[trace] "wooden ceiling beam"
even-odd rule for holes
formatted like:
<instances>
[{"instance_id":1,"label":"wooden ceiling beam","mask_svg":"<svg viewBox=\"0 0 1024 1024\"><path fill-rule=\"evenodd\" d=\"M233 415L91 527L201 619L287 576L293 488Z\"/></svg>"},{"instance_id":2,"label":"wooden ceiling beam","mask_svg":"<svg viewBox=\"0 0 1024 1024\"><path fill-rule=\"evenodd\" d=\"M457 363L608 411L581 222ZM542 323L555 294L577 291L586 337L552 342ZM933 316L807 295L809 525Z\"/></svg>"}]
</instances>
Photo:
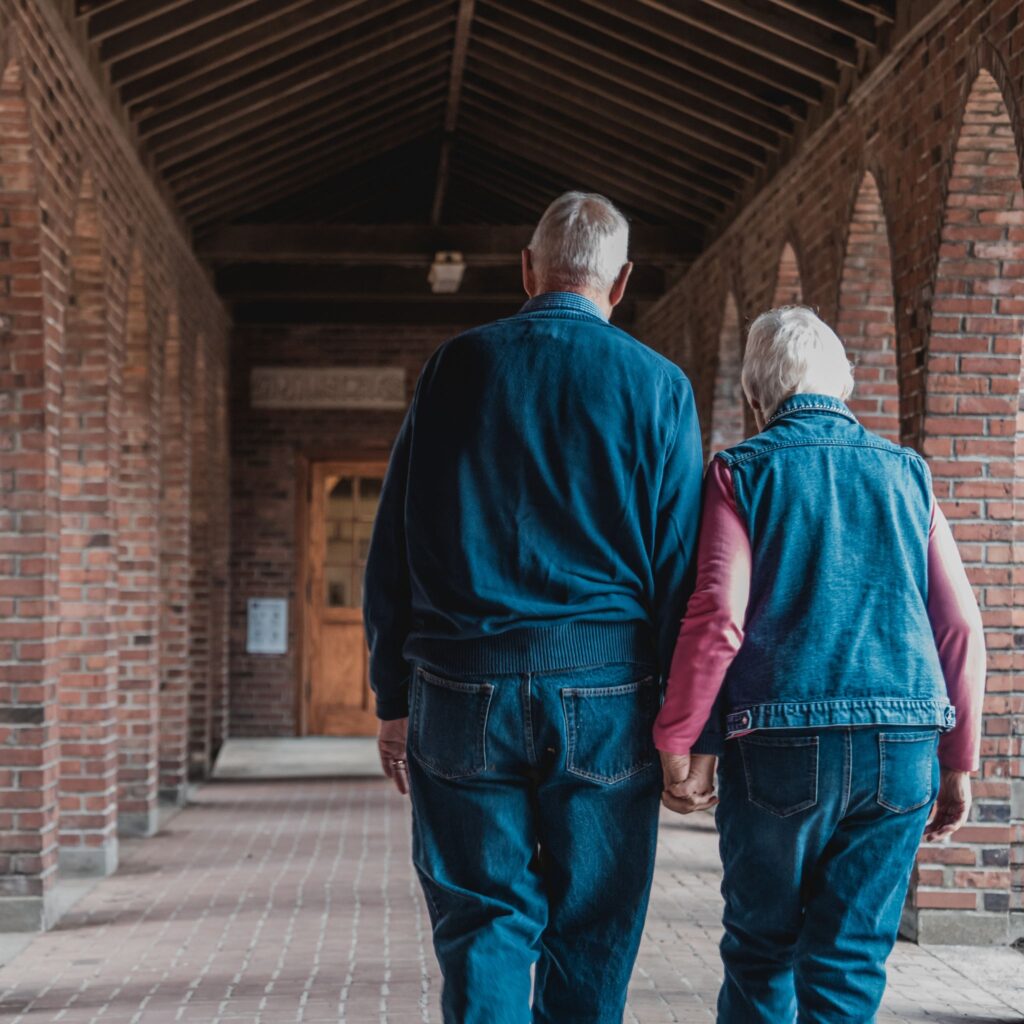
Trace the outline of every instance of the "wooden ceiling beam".
<instances>
[{"instance_id":1,"label":"wooden ceiling beam","mask_svg":"<svg viewBox=\"0 0 1024 1024\"><path fill-rule=\"evenodd\" d=\"M701 0L701 4L712 8L775 36L779 39L796 43L808 50L848 67L857 67L857 45L849 40L838 41L831 36L836 27L830 24L823 33L821 24L813 20L806 20L800 6L794 3L789 15L776 13L771 7L765 7L742 0Z\"/></svg>"},{"instance_id":2,"label":"wooden ceiling beam","mask_svg":"<svg viewBox=\"0 0 1024 1024\"><path fill-rule=\"evenodd\" d=\"M416 225L341 224L326 226L322 224L225 224L197 242L197 254L208 263L219 264L243 262L397 266L418 267L438 250L458 250L472 265L519 265L521 251L529 244L534 224L498 225ZM639 224L631 226L630 248L638 254L638 261L659 264L672 264L691 261L698 253L694 246L683 239L675 228Z\"/></svg>"},{"instance_id":3,"label":"wooden ceiling beam","mask_svg":"<svg viewBox=\"0 0 1024 1024\"><path fill-rule=\"evenodd\" d=\"M379 45L364 48L354 45L342 51L348 58L342 67L331 59L311 70L308 78L296 74L272 87L256 89L226 98L214 106L200 108L194 117L172 128L163 128L149 136L148 147L160 165L237 136L278 118L284 113L302 109L314 102L343 96L347 90L365 81L372 81L382 65L392 66L406 60L419 60L424 53L444 46L449 32L445 25L423 24L396 43L390 37Z\"/></svg>"},{"instance_id":4,"label":"wooden ceiling beam","mask_svg":"<svg viewBox=\"0 0 1024 1024\"><path fill-rule=\"evenodd\" d=\"M346 293L354 297L376 298L403 297L429 298L431 294L427 276L435 253L425 253L418 267L360 265L341 267L327 265L311 266L303 264L238 264L218 270L215 280L216 288L221 296L231 301L266 298L329 299ZM468 262L458 295L515 296L521 294L521 270L513 261L503 265L476 265ZM630 277L630 290L635 295L658 296L665 290L665 271L657 265L637 263Z\"/></svg>"},{"instance_id":5,"label":"wooden ceiling beam","mask_svg":"<svg viewBox=\"0 0 1024 1024\"><path fill-rule=\"evenodd\" d=\"M407 94L397 103L389 96L378 97L355 116L341 120L335 126L310 133L303 138L275 147L257 160L235 163L233 172L214 175L197 174L177 183L174 192L176 201L183 206L190 206L198 199L261 180L279 168L302 169L305 156L315 157L326 151L335 151L340 143L359 138L361 129L384 130L414 114L422 114L440 106L443 88L439 82L432 91ZM353 149L354 163L363 162Z\"/></svg>"},{"instance_id":6,"label":"wooden ceiling beam","mask_svg":"<svg viewBox=\"0 0 1024 1024\"><path fill-rule=\"evenodd\" d=\"M114 69L117 64L130 58L145 55L142 59L157 59L149 51L156 49L162 51L173 40L186 34L191 38L216 37L219 27L215 23L231 14L251 8L241 16L254 15L268 4L268 0L192 0L157 15L140 20L139 16L143 11L156 10L165 6L164 0L133 0L130 10L136 15L130 27L108 34L98 46L98 56L110 71L112 81L118 81ZM90 22L90 27L97 27L98 16ZM117 17L117 12L110 12L112 20Z\"/></svg>"},{"instance_id":7,"label":"wooden ceiling beam","mask_svg":"<svg viewBox=\"0 0 1024 1024\"><path fill-rule=\"evenodd\" d=\"M93 5L91 9L83 12L79 16L86 18L88 36L94 44L99 44L111 36L126 31L153 19L176 11L192 2L192 0L127 0L123 2L116 0L114 4Z\"/></svg>"},{"instance_id":8,"label":"wooden ceiling beam","mask_svg":"<svg viewBox=\"0 0 1024 1024\"><path fill-rule=\"evenodd\" d=\"M633 49L618 41L603 48L576 31L561 29L566 21L550 17L545 21L530 16L528 9L518 4L508 6L490 0L486 19L511 37L531 42L543 49L557 52L563 59L630 84L630 88L648 95L656 94L667 104L741 137L775 147L781 135L793 135L794 119L771 108L716 88L714 83L680 75L678 68L650 54L639 54L631 60L627 51Z\"/></svg>"},{"instance_id":9,"label":"wooden ceiling beam","mask_svg":"<svg viewBox=\"0 0 1024 1024\"><path fill-rule=\"evenodd\" d=\"M777 80L768 82L742 69L727 66L692 45L685 36L664 34L637 15L636 5L595 4L592 0L562 0L556 5L546 0L516 0L516 10L529 11L533 21L544 26L549 22L561 26L566 35L576 35L598 53L607 50L637 53L635 62L646 66L649 58L662 62L667 75L678 80L692 77L701 89L708 89L709 97L734 104L739 110L748 109L751 117L765 107L788 119L804 120L808 112L808 100L786 91ZM819 90L811 102L817 102L822 97Z\"/></svg>"},{"instance_id":10,"label":"wooden ceiling beam","mask_svg":"<svg viewBox=\"0 0 1024 1024\"><path fill-rule=\"evenodd\" d=\"M434 108L418 115L410 114L407 120L382 127L371 126L357 137L347 139L337 147L318 152L318 160L308 162L302 168L286 167L258 183L254 183L244 188L228 185L221 193L181 207L185 216L205 225L214 223L258 209L270 202L296 195L306 188L337 175L413 139L435 133L439 127L440 107L440 102ZM360 147L353 155L353 144Z\"/></svg>"},{"instance_id":11,"label":"wooden ceiling beam","mask_svg":"<svg viewBox=\"0 0 1024 1024\"><path fill-rule=\"evenodd\" d=\"M706 224L718 218L723 211L723 205L712 206L701 195L691 196L677 187L672 189L626 167L613 157L602 159L598 153L581 146L574 146L549 137L525 144L540 145L554 157L560 160L563 167L576 167L576 175L616 182L623 192L630 192L635 195L644 194L664 208L673 210L677 215L683 215L698 223ZM466 108L466 130L472 137L483 138L492 120L477 108ZM511 146L519 146L522 136L510 137Z\"/></svg>"},{"instance_id":12,"label":"wooden ceiling beam","mask_svg":"<svg viewBox=\"0 0 1024 1024\"><path fill-rule=\"evenodd\" d=\"M526 216L519 219L537 219L553 198L572 187L573 181L545 169L531 167L525 174L520 166L507 161L496 162L491 154L476 151L470 139L464 137L459 140L452 173L463 180L472 180L477 188L485 192L494 201L509 200L522 209Z\"/></svg>"},{"instance_id":13,"label":"wooden ceiling beam","mask_svg":"<svg viewBox=\"0 0 1024 1024\"><path fill-rule=\"evenodd\" d=\"M798 70L780 63L778 54L771 58L746 48L736 40L727 40L709 31L695 27L662 9L653 7L644 0L624 4L616 0L535 0L539 5L551 10L568 11L585 24L592 23L594 10L608 15L616 22L626 22L634 25L650 35L700 55L718 67L719 76L726 79L736 74L752 78L805 102L815 104L822 101L824 85L834 85L835 69L831 64L830 77L825 75L825 67L819 67L820 74L826 78L825 83L805 69ZM763 34L754 32L760 49L766 49ZM815 61L823 66L830 63L819 57ZM614 39L617 31L612 27L610 33Z\"/></svg>"},{"instance_id":14,"label":"wooden ceiling beam","mask_svg":"<svg viewBox=\"0 0 1024 1024\"><path fill-rule=\"evenodd\" d=\"M591 125L594 133L617 139L627 145L633 145L683 172L696 175L713 188L716 184L732 193L747 181L731 157L724 163L707 160L703 148L687 146L684 139L675 144L660 127L642 119L629 117L622 119L604 117L595 122L593 106L588 97L564 92L558 93L540 84L523 68L501 58L493 58L478 70L475 56L471 54L470 60L473 76L468 88L506 96L510 90L550 116L554 125L571 118L581 125ZM493 76L496 65L500 61L500 79L486 81L478 86L481 73L486 72Z\"/></svg>"},{"instance_id":15,"label":"wooden ceiling beam","mask_svg":"<svg viewBox=\"0 0 1024 1024\"><path fill-rule=\"evenodd\" d=\"M367 20L388 13L406 0L308 0L298 11L288 11L274 19L250 27L197 53L185 55L173 63L121 83L119 95L136 119L156 109L168 108L200 96L216 87L251 74L312 46L322 46L325 39L352 29Z\"/></svg>"},{"instance_id":16,"label":"wooden ceiling beam","mask_svg":"<svg viewBox=\"0 0 1024 1024\"><path fill-rule=\"evenodd\" d=\"M564 59L555 47L535 45L518 35L511 37L481 16L479 25L487 31L477 34L484 45L498 49L507 56L543 70L546 75L555 77L573 88L631 109L717 149L757 164L764 161L767 149L777 150L780 144L778 135L765 130L763 139L753 139L711 123L674 103L666 102L663 92L656 89L644 90L642 81L629 80L621 83L611 74L599 67Z\"/></svg>"},{"instance_id":17,"label":"wooden ceiling beam","mask_svg":"<svg viewBox=\"0 0 1024 1024\"><path fill-rule=\"evenodd\" d=\"M585 155L589 152L615 166L631 169L633 179L647 180L666 191L675 191L682 184L688 189L693 189L697 195L691 202L714 216L720 215L733 197L728 189L715 186L715 181L706 186L695 175L683 177L672 172L670 164L664 168L658 157L644 155L642 143L633 148L607 140L603 132L589 132L571 122L557 127L558 137L579 150ZM552 134L552 123L539 111L533 111L525 106L518 108L495 93L474 86L467 93L467 108L472 105L478 116L486 117L488 112L497 113L504 123L521 131L541 137ZM473 102L471 97L479 97L480 101Z\"/></svg>"},{"instance_id":18,"label":"wooden ceiling beam","mask_svg":"<svg viewBox=\"0 0 1024 1024\"><path fill-rule=\"evenodd\" d=\"M847 7L835 2L822 3L817 0L769 0L777 7L806 19L831 30L840 32L858 41L874 47L878 44L877 24L874 17L859 10Z\"/></svg>"},{"instance_id":19,"label":"wooden ceiling beam","mask_svg":"<svg viewBox=\"0 0 1024 1024\"><path fill-rule=\"evenodd\" d=\"M435 178L435 187L431 210L431 224L438 224L441 220L447 184L451 145L458 121L465 65L475 8L475 0L459 0L451 62L451 68L442 140Z\"/></svg>"},{"instance_id":20,"label":"wooden ceiling beam","mask_svg":"<svg viewBox=\"0 0 1024 1024\"><path fill-rule=\"evenodd\" d=\"M868 14L887 24L895 23L894 0L838 0L842 5Z\"/></svg>"},{"instance_id":21,"label":"wooden ceiling beam","mask_svg":"<svg viewBox=\"0 0 1024 1024\"><path fill-rule=\"evenodd\" d=\"M494 301L476 299L461 299L456 295L433 295L424 300L395 303L368 301L353 301L341 303L318 302L314 303L258 302L235 304L232 311L234 321L239 324L275 325L342 324L415 324L448 325L454 331L516 313L525 297L519 296L511 306L504 297ZM616 324L629 322L617 306L614 317Z\"/></svg>"},{"instance_id":22,"label":"wooden ceiling beam","mask_svg":"<svg viewBox=\"0 0 1024 1024\"><path fill-rule=\"evenodd\" d=\"M402 67L398 73L383 73L378 80L364 82L341 99L328 103L321 102L263 124L233 144L210 149L197 158L166 165L162 172L163 179L174 191L181 183L215 177L240 166L250 166L284 146L291 145L316 133L329 133L380 99L401 96L403 92L417 93L425 89L433 91L438 86L442 70L442 60L438 58L410 67Z\"/></svg>"},{"instance_id":23,"label":"wooden ceiling beam","mask_svg":"<svg viewBox=\"0 0 1024 1024\"><path fill-rule=\"evenodd\" d=\"M835 58L824 56L795 41L787 42L772 33L766 38L765 30L737 17L720 12L716 15L711 14L705 0L638 0L638 6L687 26L688 33L704 41L710 52L716 53L714 39L718 40L718 53L734 55L729 59L737 59L736 51L754 56L780 71L785 69L815 81L826 87L833 87L838 76ZM743 57L738 57L738 66L743 67Z\"/></svg>"},{"instance_id":24,"label":"wooden ceiling beam","mask_svg":"<svg viewBox=\"0 0 1024 1024\"><path fill-rule=\"evenodd\" d=\"M606 194L614 200L620 199L663 219L668 223L687 227L703 233L708 221L707 215L698 216L668 202L652 201L650 191L641 186L632 187L605 166L592 164L583 169L575 158L564 156L562 150L553 146L550 139L534 143L521 138L511 140L503 133L499 124L474 124L473 136L494 148L496 154L520 153L535 163L554 169L571 180L578 180L584 170L589 176L580 181L580 187Z\"/></svg>"}]
</instances>

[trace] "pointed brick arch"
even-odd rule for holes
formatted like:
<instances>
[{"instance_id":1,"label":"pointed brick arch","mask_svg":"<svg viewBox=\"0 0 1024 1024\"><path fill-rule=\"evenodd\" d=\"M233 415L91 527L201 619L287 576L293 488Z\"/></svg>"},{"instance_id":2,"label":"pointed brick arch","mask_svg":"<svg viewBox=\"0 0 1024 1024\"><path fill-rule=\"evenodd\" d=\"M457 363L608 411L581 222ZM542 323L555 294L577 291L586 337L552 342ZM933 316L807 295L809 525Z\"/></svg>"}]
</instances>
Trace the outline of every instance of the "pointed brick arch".
<instances>
[{"instance_id":1,"label":"pointed brick arch","mask_svg":"<svg viewBox=\"0 0 1024 1024\"><path fill-rule=\"evenodd\" d=\"M191 412L191 380L187 371L187 355L183 342L180 320L176 303L168 313L165 331L161 409L161 470L160 493L161 525L160 572L161 586L160 637L160 686L159 787L162 798L173 804L185 803L187 791L190 614L189 616L190 542L191 447L188 428Z\"/></svg>"},{"instance_id":2,"label":"pointed brick arch","mask_svg":"<svg viewBox=\"0 0 1024 1024\"><path fill-rule=\"evenodd\" d=\"M803 294L802 281L799 264L795 249L790 242L786 242L781 252L778 267L772 301L772 307L800 304L803 302Z\"/></svg>"},{"instance_id":3,"label":"pointed brick arch","mask_svg":"<svg viewBox=\"0 0 1024 1024\"><path fill-rule=\"evenodd\" d=\"M950 519L982 608L989 651L989 679L982 752L982 786L976 786L971 866L985 867L969 897L978 910L1005 912L1010 904L1012 850L1005 829L985 823L1003 821L1012 778L1021 776L1019 745L1020 717L1012 711L1024 698L1020 673L1015 673L1014 637L1022 619L1020 508L1014 497L1015 473L1019 484L1024 451L1018 421L1021 381L1021 340L1024 333L1024 197L1013 130L999 85L988 71L979 72L970 91L951 169L926 360L926 399L923 446L932 466L936 494ZM944 906L945 893L918 888L917 906ZM937 888L957 885L952 868L932 880Z\"/></svg>"},{"instance_id":4,"label":"pointed brick arch","mask_svg":"<svg viewBox=\"0 0 1024 1024\"><path fill-rule=\"evenodd\" d=\"M61 742L60 819L61 866L72 873L108 874L117 867L117 755L116 746L118 627L115 616L118 583L116 506L119 457L120 360L109 321L104 245L95 187L88 171L83 177L76 207L70 250L70 285L65 316L64 387L61 418L60 595L61 670L60 703Z\"/></svg>"},{"instance_id":5,"label":"pointed brick arch","mask_svg":"<svg viewBox=\"0 0 1024 1024\"><path fill-rule=\"evenodd\" d=\"M158 709L160 605L160 464L159 405L161 389L160 332L148 299L142 246L137 245L130 260L125 329L118 521L119 600L124 611L119 668L119 783L118 811L119 831L122 835L149 835L155 830L157 817Z\"/></svg>"},{"instance_id":6,"label":"pointed brick arch","mask_svg":"<svg viewBox=\"0 0 1024 1024\"><path fill-rule=\"evenodd\" d=\"M743 440L745 435L744 400L741 386L742 348L740 315L734 295L730 290L726 297L720 330L712 409L710 449L711 455L733 446Z\"/></svg>"},{"instance_id":7,"label":"pointed brick arch","mask_svg":"<svg viewBox=\"0 0 1024 1024\"><path fill-rule=\"evenodd\" d=\"M0 80L0 439L0 601L6 628L0 648L0 703L19 710L2 724L5 740L0 746L0 774L9 779L2 788L17 793L17 800L4 801L6 823L0 831L0 931L39 929L54 919L53 888L57 870L59 728L55 711L59 669L56 629L58 551L58 468L55 456L60 425L51 411L59 402L60 386L58 341L45 324L41 242L41 218L32 127L25 97L22 66L16 58L8 63Z\"/></svg>"},{"instance_id":8,"label":"pointed brick arch","mask_svg":"<svg viewBox=\"0 0 1024 1024\"><path fill-rule=\"evenodd\" d=\"M857 192L850 222L840 286L837 329L855 366L855 390L849 404L867 428L899 442L899 387L891 258L887 224L877 183L873 175L866 171Z\"/></svg>"}]
</instances>

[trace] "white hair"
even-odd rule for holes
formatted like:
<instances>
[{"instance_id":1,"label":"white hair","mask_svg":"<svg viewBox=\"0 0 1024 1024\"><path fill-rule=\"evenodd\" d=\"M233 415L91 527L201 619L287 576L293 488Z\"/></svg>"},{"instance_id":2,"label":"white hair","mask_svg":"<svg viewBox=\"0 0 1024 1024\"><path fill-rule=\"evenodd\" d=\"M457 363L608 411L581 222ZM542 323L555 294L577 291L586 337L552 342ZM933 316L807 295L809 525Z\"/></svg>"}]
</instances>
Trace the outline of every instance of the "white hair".
<instances>
[{"instance_id":1,"label":"white hair","mask_svg":"<svg viewBox=\"0 0 1024 1024\"><path fill-rule=\"evenodd\" d=\"M754 320L748 331L742 373L742 387L749 401L758 403L767 421L783 402L796 393L824 394L844 400L850 396L854 386L852 368L841 340L810 308L803 306L782 306L763 313Z\"/></svg>"},{"instance_id":2,"label":"white hair","mask_svg":"<svg viewBox=\"0 0 1024 1024\"><path fill-rule=\"evenodd\" d=\"M602 290L610 288L628 259L628 223L620 211L606 198L598 194L569 191L558 197L548 206L537 225L529 245L535 272L547 288L568 287L592 287Z\"/></svg>"}]
</instances>

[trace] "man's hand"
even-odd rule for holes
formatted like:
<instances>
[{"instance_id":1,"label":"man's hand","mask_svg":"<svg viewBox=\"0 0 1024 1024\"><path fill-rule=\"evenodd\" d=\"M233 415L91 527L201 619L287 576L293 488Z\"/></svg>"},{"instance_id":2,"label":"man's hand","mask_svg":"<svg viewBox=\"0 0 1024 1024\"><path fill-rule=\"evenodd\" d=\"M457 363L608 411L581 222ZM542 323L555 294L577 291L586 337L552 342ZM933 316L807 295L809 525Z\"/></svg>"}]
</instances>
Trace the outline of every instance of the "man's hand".
<instances>
[{"instance_id":1,"label":"man's hand","mask_svg":"<svg viewBox=\"0 0 1024 1024\"><path fill-rule=\"evenodd\" d=\"M405 795L409 792L408 769L406 757L406 748L408 729L408 717L389 721L381 721L379 725L378 748L384 774L393 781L400 794Z\"/></svg>"},{"instance_id":2,"label":"man's hand","mask_svg":"<svg viewBox=\"0 0 1024 1024\"><path fill-rule=\"evenodd\" d=\"M971 783L968 772L942 769L939 792L924 833L924 841L933 842L946 839L952 835L966 823L972 803Z\"/></svg>"},{"instance_id":3,"label":"man's hand","mask_svg":"<svg viewBox=\"0 0 1024 1024\"><path fill-rule=\"evenodd\" d=\"M709 755L679 755L660 752L664 783L662 802L665 807L677 813L685 814L712 807L718 802L714 792L716 757Z\"/></svg>"}]
</instances>

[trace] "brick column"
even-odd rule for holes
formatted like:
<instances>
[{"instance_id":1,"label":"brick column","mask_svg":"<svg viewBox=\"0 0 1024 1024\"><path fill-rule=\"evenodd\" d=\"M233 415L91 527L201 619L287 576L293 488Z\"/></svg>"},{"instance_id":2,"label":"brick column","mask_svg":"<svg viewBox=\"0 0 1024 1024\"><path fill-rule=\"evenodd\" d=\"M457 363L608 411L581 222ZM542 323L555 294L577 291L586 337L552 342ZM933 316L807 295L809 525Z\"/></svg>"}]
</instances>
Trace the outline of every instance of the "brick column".
<instances>
[{"instance_id":1,"label":"brick column","mask_svg":"<svg viewBox=\"0 0 1024 1024\"><path fill-rule=\"evenodd\" d=\"M913 897L917 933L923 941L1006 942L1010 936L1012 791L1017 788L1019 818L1021 681L1014 671L1014 616L1019 620L1021 552L1014 544L1014 479L1022 454L1018 431L1024 292L1024 200L1011 125L996 81L984 70L975 81L968 98L951 173L927 357L924 451L930 460L937 496L950 520L982 609L990 655L980 776L975 783L972 821L948 845L922 848Z\"/></svg>"},{"instance_id":2,"label":"brick column","mask_svg":"<svg viewBox=\"0 0 1024 1024\"><path fill-rule=\"evenodd\" d=\"M855 367L855 390L849 404L865 427L899 443L899 387L896 347L895 317L890 250L886 222L876 181L869 171L864 176L858 190L850 223L840 288L837 330Z\"/></svg>"},{"instance_id":3,"label":"brick column","mask_svg":"<svg viewBox=\"0 0 1024 1024\"><path fill-rule=\"evenodd\" d=\"M119 440L118 407L120 362L108 320L104 258L97 206L90 176L85 175L77 205L71 255L72 276L65 330L64 389L61 422L61 547L60 580L61 686L60 869L77 874L110 874L117 866L117 703L118 629L114 612L117 600L116 490Z\"/></svg>"},{"instance_id":4,"label":"brick column","mask_svg":"<svg viewBox=\"0 0 1024 1024\"><path fill-rule=\"evenodd\" d=\"M206 778L210 768L212 744L211 629L211 560L212 554L211 531L214 519L211 508L211 432L210 415L212 390L205 339L198 337L196 344L191 422L191 502L189 523L191 548L189 669L190 673L189 708L189 771L191 778Z\"/></svg>"},{"instance_id":5,"label":"brick column","mask_svg":"<svg viewBox=\"0 0 1024 1024\"><path fill-rule=\"evenodd\" d=\"M29 931L47 927L54 920L53 885L56 878L59 740L56 698L58 675L56 617L58 552L57 491L59 480L57 461L58 423L51 411L60 401L59 336L46 328L48 309L44 298L39 210L30 127L19 64L11 61L0 80L0 144L4 156L0 180L0 931Z\"/></svg>"},{"instance_id":6,"label":"brick column","mask_svg":"<svg viewBox=\"0 0 1024 1024\"><path fill-rule=\"evenodd\" d=\"M212 757L216 757L229 732L229 683L228 679L229 627L230 497L227 396L224 360L219 358L214 362L213 383L213 403L212 512L211 649L212 715L211 729Z\"/></svg>"},{"instance_id":7,"label":"brick column","mask_svg":"<svg viewBox=\"0 0 1024 1024\"><path fill-rule=\"evenodd\" d=\"M185 803L187 793L190 606L190 543L191 443L188 428L191 411L191 381L184 371L185 361L178 314L170 312L165 337L163 388L161 407L161 539L160 564L161 594L160 632L159 789L161 798L173 804Z\"/></svg>"},{"instance_id":8,"label":"brick column","mask_svg":"<svg viewBox=\"0 0 1024 1024\"><path fill-rule=\"evenodd\" d=\"M119 714L119 765L118 827L120 835L151 835L157 825L158 774L160 591L160 460L159 402L162 367L160 360L160 331L152 324L146 294L142 247L136 247L131 264L127 310L118 533L119 597L124 616L120 639Z\"/></svg>"},{"instance_id":9,"label":"brick column","mask_svg":"<svg viewBox=\"0 0 1024 1024\"><path fill-rule=\"evenodd\" d=\"M730 291L726 298L719 335L718 356L715 377L711 424L710 450L712 454L738 444L746 435L744 419L745 401L741 386L742 352L741 323L734 295Z\"/></svg>"}]
</instances>

